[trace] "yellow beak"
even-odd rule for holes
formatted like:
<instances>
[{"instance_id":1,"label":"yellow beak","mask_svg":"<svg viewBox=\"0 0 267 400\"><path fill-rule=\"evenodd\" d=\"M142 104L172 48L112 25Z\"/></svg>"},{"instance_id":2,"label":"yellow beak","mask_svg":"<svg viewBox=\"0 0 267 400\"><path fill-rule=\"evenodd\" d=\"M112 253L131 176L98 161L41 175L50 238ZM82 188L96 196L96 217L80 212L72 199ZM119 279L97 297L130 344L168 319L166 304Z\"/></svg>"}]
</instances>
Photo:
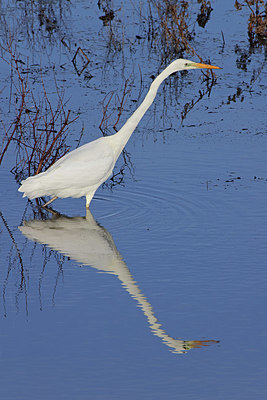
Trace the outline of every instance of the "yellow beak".
<instances>
[{"instance_id":1,"label":"yellow beak","mask_svg":"<svg viewBox=\"0 0 267 400\"><path fill-rule=\"evenodd\" d=\"M192 65L196 68L200 68L211 69L222 69L219 67L210 65L201 63L195 63Z\"/></svg>"}]
</instances>

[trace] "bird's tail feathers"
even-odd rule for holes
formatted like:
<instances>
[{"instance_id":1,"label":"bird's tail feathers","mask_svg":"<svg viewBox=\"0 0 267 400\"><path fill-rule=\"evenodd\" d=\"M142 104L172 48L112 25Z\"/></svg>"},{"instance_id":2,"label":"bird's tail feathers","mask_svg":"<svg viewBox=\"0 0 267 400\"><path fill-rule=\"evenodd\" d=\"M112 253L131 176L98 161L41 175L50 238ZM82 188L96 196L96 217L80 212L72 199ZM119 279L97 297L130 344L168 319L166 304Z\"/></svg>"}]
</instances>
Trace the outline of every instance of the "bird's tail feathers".
<instances>
[{"instance_id":1,"label":"bird's tail feathers","mask_svg":"<svg viewBox=\"0 0 267 400\"><path fill-rule=\"evenodd\" d=\"M32 199L45 196L48 195L52 195L49 193L47 193L47 189L45 183L45 173L40 173L40 174L30 177L25 180L22 181L21 185L18 190L20 192L24 193L22 197L27 197L30 199Z\"/></svg>"}]
</instances>

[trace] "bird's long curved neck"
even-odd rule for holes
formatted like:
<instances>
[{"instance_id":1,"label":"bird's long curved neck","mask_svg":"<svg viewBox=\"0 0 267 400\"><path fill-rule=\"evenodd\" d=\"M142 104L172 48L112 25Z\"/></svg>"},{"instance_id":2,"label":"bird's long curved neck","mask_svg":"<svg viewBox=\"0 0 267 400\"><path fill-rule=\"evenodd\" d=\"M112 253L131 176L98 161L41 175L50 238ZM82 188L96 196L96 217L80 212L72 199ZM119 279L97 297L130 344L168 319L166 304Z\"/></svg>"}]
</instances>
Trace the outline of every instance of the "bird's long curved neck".
<instances>
[{"instance_id":1,"label":"bird's long curved neck","mask_svg":"<svg viewBox=\"0 0 267 400\"><path fill-rule=\"evenodd\" d=\"M113 143L115 143L118 154L119 155L125 146L132 134L134 130L146 112L153 102L158 90L160 85L170 74L174 72L172 64L162 71L152 83L148 92L146 96L141 104L132 115L118 132L112 136L113 140Z\"/></svg>"}]
</instances>

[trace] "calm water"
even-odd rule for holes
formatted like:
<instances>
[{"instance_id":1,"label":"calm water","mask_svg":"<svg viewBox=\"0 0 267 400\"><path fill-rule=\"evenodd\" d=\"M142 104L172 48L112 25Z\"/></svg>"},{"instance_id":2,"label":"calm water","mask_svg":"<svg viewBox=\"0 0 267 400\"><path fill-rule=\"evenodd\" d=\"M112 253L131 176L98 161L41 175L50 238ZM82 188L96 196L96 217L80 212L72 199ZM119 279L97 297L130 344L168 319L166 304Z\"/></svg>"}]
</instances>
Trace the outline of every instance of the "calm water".
<instances>
[{"instance_id":1,"label":"calm water","mask_svg":"<svg viewBox=\"0 0 267 400\"><path fill-rule=\"evenodd\" d=\"M123 184L99 189L92 203L91 212L86 215L84 199L57 200L53 206L62 216L40 213L34 204L27 203L17 191L18 185L10 171L15 162L14 152L9 151L0 169L1 196L0 201L0 289L0 376L1 398L9 400L44 399L263 399L267 396L266 373L266 275L267 177L266 128L264 124L266 104L263 91L266 86L266 73L262 68L265 58L260 50L252 54L246 70L238 68L236 46L247 49L246 24L248 15L244 10L238 15L230 3L224 6L217 0L206 29L196 28L198 51L210 57L212 63L224 67L217 74L217 82L209 96L204 96L193 108L181 125L180 113L186 102L197 98L199 90L203 89L197 70L180 79L171 78L160 91L155 104L144 118L127 146L128 162L124 169ZM70 132L69 143L74 147L83 122L86 126L82 143L101 135L98 126L101 120L103 99L111 91L123 88L122 78L132 74L135 81L120 122L120 127L140 101L139 64L143 79L142 98L150 82L150 75L161 69L158 52L134 41L135 34L142 35L140 21L127 1L120 16L127 25L123 50L116 52L107 47L107 32L98 18L101 14L96 5L90 6L83 0L54 11L60 27L50 35L40 32L33 42L21 28L19 45L29 56L29 65L40 62L40 52L43 68L47 68L44 78L49 92L53 93L53 69L70 99L68 107L81 116ZM9 68L1 61L1 120L7 125L13 117L12 110L8 111L9 90ZM75 43L88 52L92 77L89 81L75 73L71 60L76 50ZM16 25L12 1L2 14L10 24ZM240 87L244 99L228 100ZM36 74L32 73L31 84L38 85ZM122 25L116 24L118 38L122 33ZM221 29L225 37L225 46L222 52ZM116 172L125 165L121 156ZM61 44L63 35L71 50ZM30 21L39 26L34 16ZM21 9L17 8L18 15L24 15Z\"/></svg>"}]
</instances>

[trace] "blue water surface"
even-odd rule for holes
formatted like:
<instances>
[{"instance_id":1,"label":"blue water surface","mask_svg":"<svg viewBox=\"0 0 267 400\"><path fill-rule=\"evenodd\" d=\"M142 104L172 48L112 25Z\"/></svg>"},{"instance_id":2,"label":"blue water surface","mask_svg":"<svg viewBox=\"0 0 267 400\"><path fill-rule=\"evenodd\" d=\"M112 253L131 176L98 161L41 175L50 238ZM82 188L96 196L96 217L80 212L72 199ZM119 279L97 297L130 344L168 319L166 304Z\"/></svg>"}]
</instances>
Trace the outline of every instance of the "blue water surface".
<instances>
[{"instance_id":1,"label":"blue water surface","mask_svg":"<svg viewBox=\"0 0 267 400\"><path fill-rule=\"evenodd\" d=\"M247 70L238 68L236 44L246 50L248 11L235 12L233 4L215 1L210 20L204 29L196 28L198 35L194 40L200 51L223 69L217 72L217 82L210 94L201 98L182 122L181 111L187 101L196 100L199 91L205 88L198 71L193 71L181 78L171 77L161 89L154 104L141 122L127 146L126 163L121 155L115 172L123 170L123 182L110 188L110 184L99 189L91 204L91 212L85 212L85 199L58 199L53 206L60 216L39 211L34 202L28 203L17 191L19 185L10 171L15 163L15 146L6 155L0 169L1 196L0 201L0 328L0 376L1 398L6 400L85 399L261 399L267 396L266 373L266 286L267 166L264 88L266 84L266 73L263 68L264 56L259 48L251 57ZM119 128L141 101L151 81L151 75L162 69L157 51L135 43L135 35L142 35L141 22L131 3L126 1L119 17L125 25L123 51L116 52L107 48L108 32L99 18L101 13L95 4L91 6L85 1L78 1L53 11L60 27L51 34L45 32L28 47L25 31L21 28L21 48L28 52L30 66L41 60L49 92L53 92L52 63L59 83L64 85L70 108L81 116L70 132L70 146L74 148L82 126L86 129L81 141L85 142L100 136L99 126L105 96L123 86L122 76L134 75L134 83L121 118ZM71 61L78 45L89 52L91 80L75 73ZM8 110L8 67L2 67L1 121L7 126L13 116ZM3 16L15 25L14 8L21 12L21 3L9 1ZM122 25L118 19L114 22L117 38L122 38ZM244 98L231 98L239 87ZM221 31L224 31L225 44L223 48ZM71 50L62 45L62 36ZM142 73L141 87L139 66ZM127 60L123 68L122 58Z\"/></svg>"}]
</instances>

